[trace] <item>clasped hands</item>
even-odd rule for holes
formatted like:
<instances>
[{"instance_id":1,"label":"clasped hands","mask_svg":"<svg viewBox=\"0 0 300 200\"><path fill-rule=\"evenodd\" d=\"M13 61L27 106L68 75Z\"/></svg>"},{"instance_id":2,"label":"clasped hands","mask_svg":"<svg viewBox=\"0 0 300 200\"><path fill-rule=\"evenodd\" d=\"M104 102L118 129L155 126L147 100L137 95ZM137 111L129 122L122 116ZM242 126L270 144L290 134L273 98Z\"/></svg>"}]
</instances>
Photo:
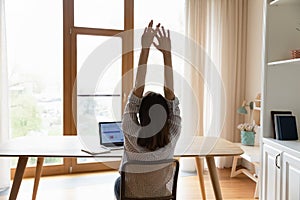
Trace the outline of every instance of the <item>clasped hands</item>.
<instances>
[{"instance_id":1,"label":"clasped hands","mask_svg":"<svg viewBox=\"0 0 300 200\"><path fill-rule=\"evenodd\" d=\"M163 26L161 28L159 23L154 30L152 27L153 25L153 20L151 20L147 27L144 30L144 32L141 39L142 49L149 49L152 44L160 51L164 54L169 53L170 53L171 49L170 31L168 30L167 29L167 34ZM158 43L156 43L152 40L154 40L154 36L156 38Z\"/></svg>"}]
</instances>

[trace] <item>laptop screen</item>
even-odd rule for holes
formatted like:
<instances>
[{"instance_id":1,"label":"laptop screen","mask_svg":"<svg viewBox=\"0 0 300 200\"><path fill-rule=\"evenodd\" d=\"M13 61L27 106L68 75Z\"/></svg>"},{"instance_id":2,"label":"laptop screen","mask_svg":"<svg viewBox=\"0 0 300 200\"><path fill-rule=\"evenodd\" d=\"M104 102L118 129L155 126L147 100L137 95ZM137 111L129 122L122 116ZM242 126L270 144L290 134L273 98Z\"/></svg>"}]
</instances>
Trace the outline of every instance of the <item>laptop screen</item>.
<instances>
[{"instance_id":1,"label":"laptop screen","mask_svg":"<svg viewBox=\"0 0 300 200\"><path fill-rule=\"evenodd\" d=\"M122 125L121 122L99 122L99 130L100 140L100 144L106 146L123 146L124 142L124 138L123 133L121 129Z\"/></svg>"}]
</instances>

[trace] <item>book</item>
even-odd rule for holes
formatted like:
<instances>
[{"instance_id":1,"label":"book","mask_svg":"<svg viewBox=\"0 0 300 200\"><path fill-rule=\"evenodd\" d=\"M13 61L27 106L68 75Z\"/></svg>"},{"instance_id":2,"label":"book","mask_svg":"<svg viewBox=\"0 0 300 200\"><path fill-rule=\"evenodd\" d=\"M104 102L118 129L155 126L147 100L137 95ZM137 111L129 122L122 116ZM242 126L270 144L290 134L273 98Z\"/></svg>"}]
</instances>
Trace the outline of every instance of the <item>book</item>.
<instances>
[{"instance_id":1,"label":"book","mask_svg":"<svg viewBox=\"0 0 300 200\"><path fill-rule=\"evenodd\" d=\"M276 114L274 117L275 129L276 139L281 140L298 140L298 135L297 128L296 117L292 115L285 115Z\"/></svg>"},{"instance_id":2,"label":"book","mask_svg":"<svg viewBox=\"0 0 300 200\"><path fill-rule=\"evenodd\" d=\"M274 139L278 139L279 137L279 132L280 130L279 131L280 126L279 128L280 124L279 126L277 118L279 116L292 116L292 114L274 114L273 120L274 126L274 135L275 135Z\"/></svg>"},{"instance_id":3,"label":"book","mask_svg":"<svg viewBox=\"0 0 300 200\"><path fill-rule=\"evenodd\" d=\"M281 114L282 115L292 115L292 112L290 111L271 111L271 116L273 131L273 138L276 139L275 123L275 121L274 116L277 115Z\"/></svg>"}]
</instances>

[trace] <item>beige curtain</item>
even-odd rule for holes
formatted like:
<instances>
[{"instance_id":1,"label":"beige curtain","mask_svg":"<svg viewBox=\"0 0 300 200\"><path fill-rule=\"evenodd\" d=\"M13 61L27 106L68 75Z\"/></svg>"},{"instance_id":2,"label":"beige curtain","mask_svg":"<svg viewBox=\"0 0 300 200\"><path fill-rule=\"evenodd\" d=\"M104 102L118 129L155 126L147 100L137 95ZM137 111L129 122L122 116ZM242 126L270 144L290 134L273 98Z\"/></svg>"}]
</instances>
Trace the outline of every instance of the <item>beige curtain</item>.
<instances>
[{"instance_id":1,"label":"beige curtain","mask_svg":"<svg viewBox=\"0 0 300 200\"><path fill-rule=\"evenodd\" d=\"M236 126L244 119L235 112L245 97L246 50L247 6L247 0L186 0L186 30L187 36L191 38L200 45L206 53L204 61L199 61L203 66L202 73L203 77L190 75L190 80L197 94L198 101L202 106L199 110L199 133L208 136L219 136L234 142L240 142L240 137ZM231 162L222 159L217 162L218 167L225 167L230 166ZM211 127L212 121L215 121L222 128ZM213 74L212 69L216 70L221 80L217 80L218 76ZM218 95L211 95L211 93L221 93ZM226 95L221 95L222 90ZM189 72L188 74L194 74Z\"/></svg>"}]
</instances>

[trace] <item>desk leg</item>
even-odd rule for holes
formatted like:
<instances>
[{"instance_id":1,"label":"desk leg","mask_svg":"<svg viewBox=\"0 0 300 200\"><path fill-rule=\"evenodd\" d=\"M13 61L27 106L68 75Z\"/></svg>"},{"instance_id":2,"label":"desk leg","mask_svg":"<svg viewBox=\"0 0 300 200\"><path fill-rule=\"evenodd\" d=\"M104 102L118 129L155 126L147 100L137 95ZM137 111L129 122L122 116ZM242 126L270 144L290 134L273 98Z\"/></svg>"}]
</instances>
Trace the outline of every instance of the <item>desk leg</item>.
<instances>
[{"instance_id":1,"label":"desk leg","mask_svg":"<svg viewBox=\"0 0 300 200\"><path fill-rule=\"evenodd\" d=\"M18 160L18 162L15 174L14 180L12 186L12 188L10 194L9 200L16 200L21 183L28 159L28 157L22 156L20 156Z\"/></svg>"},{"instance_id":2,"label":"desk leg","mask_svg":"<svg viewBox=\"0 0 300 200\"><path fill-rule=\"evenodd\" d=\"M210 175L213 188L216 200L222 200L222 195L219 182L217 171L215 163L214 158L213 156L207 156L206 159Z\"/></svg>"},{"instance_id":3,"label":"desk leg","mask_svg":"<svg viewBox=\"0 0 300 200\"><path fill-rule=\"evenodd\" d=\"M32 200L35 200L36 198L37 193L40 179L42 172L44 160L44 157L38 157L36 169L35 175L34 186L33 191Z\"/></svg>"},{"instance_id":4,"label":"desk leg","mask_svg":"<svg viewBox=\"0 0 300 200\"><path fill-rule=\"evenodd\" d=\"M204 200L206 200L206 196L205 187L203 173L203 159L199 157L195 157L196 164L198 177L199 179L200 186L202 198Z\"/></svg>"}]
</instances>

